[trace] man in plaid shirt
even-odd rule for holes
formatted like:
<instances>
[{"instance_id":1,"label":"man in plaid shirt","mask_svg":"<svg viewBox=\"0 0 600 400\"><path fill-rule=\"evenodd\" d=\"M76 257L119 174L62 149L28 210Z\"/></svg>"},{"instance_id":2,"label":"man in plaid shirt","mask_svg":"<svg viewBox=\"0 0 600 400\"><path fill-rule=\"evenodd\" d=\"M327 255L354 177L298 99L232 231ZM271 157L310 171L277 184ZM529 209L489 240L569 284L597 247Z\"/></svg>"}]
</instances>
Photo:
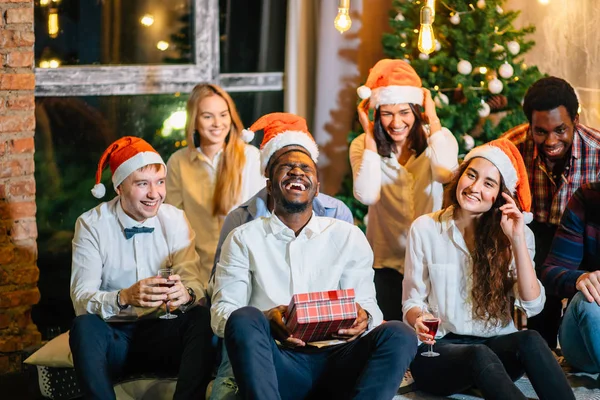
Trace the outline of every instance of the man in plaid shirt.
<instances>
[{"instance_id":1,"label":"man in plaid shirt","mask_svg":"<svg viewBox=\"0 0 600 400\"><path fill-rule=\"evenodd\" d=\"M536 236L536 254L534 259L538 277L551 245L552 240L566 205L573 194L581 185L598 180L600 169L600 131L583 125L579 123L579 102L574 90L568 82L556 77L547 77L539 80L529 88L524 98L523 109L529 123L518 126L502 135L513 142L521 152L527 168L533 200L532 209L534 220L529 226ZM546 340L551 348L556 348L558 327L560 323L561 305L561 297L547 296L546 306L542 312L528 321L528 327L539 331Z\"/></svg>"},{"instance_id":2,"label":"man in plaid shirt","mask_svg":"<svg viewBox=\"0 0 600 400\"><path fill-rule=\"evenodd\" d=\"M260 118L251 130L264 129L261 159L267 178L267 190L274 202L273 213L235 228L225 240L215 274L211 313L212 330L223 339L242 398L279 399L325 398L390 399L396 394L405 372L416 353L417 343L414 331L404 322L392 321L382 324L382 314L376 302L373 280L373 253L362 231L352 224L332 218L316 216L312 209L313 201L319 190L316 161L318 150L306 127L305 119L291 114L277 113ZM283 319L293 294L351 288L355 291L357 317L352 326L338 331L338 341L322 348L292 337Z\"/></svg>"}]
</instances>

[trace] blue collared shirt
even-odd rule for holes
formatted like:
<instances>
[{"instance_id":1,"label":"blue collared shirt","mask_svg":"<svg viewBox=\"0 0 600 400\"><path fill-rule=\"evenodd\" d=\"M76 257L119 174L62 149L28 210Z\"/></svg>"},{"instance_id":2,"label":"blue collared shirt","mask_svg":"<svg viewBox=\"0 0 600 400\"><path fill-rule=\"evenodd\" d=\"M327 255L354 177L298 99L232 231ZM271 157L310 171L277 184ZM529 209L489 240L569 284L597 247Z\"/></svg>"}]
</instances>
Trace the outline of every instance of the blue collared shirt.
<instances>
[{"instance_id":1,"label":"blue collared shirt","mask_svg":"<svg viewBox=\"0 0 600 400\"><path fill-rule=\"evenodd\" d=\"M267 189L263 188L247 201L231 212L226 217L222 227L217 247L213 266L208 286L212 286L217 263L220 258L221 248L229 233L237 227L256 219L262 217L270 216L271 214L268 208L267 197L268 199ZM352 214L349 208L341 201L325 194L319 193L314 199L312 205L315 216L323 216L338 219L353 224L354 222Z\"/></svg>"}]
</instances>

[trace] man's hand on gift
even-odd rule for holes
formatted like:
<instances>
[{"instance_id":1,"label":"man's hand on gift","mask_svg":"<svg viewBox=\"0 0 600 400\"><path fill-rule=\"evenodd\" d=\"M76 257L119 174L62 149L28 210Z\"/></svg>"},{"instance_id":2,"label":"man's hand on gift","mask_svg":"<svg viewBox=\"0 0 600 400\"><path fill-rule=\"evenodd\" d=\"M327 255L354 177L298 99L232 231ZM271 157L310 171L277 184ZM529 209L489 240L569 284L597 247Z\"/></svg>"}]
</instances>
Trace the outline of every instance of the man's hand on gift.
<instances>
[{"instance_id":1,"label":"man's hand on gift","mask_svg":"<svg viewBox=\"0 0 600 400\"><path fill-rule=\"evenodd\" d=\"M270 324L271 334L274 338L284 345L294 347L301 346L305 346L305 342L297 338L291 337L291 333L283 321L283 317L287 311L288 307L289 306L282 305L263 312Z\"/></svg>"},{"instance_id":2,"label":"man's hand on gift","mask_svg":"<svg viewBox=\"0 0 600 400\"><path fill-rule=\"evenodd\" d=\"M357 312L357 317L353 324L350 328L346 329L340 329L335 337L350 342L358 338L367 330L368 326L368 315L366 311L356 302Z\"/></svg>"}]
</instances>

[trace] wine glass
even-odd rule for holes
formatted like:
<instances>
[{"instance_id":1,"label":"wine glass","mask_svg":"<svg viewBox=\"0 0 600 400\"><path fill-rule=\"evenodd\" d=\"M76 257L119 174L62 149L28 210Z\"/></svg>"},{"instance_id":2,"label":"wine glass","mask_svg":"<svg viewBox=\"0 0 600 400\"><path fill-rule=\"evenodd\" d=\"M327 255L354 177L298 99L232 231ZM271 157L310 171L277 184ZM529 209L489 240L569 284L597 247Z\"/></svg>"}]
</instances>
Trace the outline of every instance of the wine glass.
<instances>
[{"instance_id":1,"label":"wine glass","mask_svg":"<svg viewBox=\"0 0 600 400\"><path fill-rule=\"evenodd\" d=\"M435 338L437 331L439 326L440 320L437 307L433 306L430 306L429 311L426 306L423 309L423 314L427 313L430 314L422 319L423 324L430 330L427 333ZM429 344L429 350L420 354L423 356L428 357L436 357L440 355L439 353L433 351L433 344Z\"/></svg>"},{"instance_id":2,"label":"wine glass","mask_svg":"<svg viewBox=\"0 0 600 400\"><path fill-rule=\"evenodd\" d=\"M169 308L168 301L165 302L166 314L159 316L160 319L172 319L177 318L177 315L171 313ZM162 268L164 269L159 269L158 274L161 278L169 279L173 272L171 268ZM170 281L168 281L168 282L160 284L159 283L159 287L170 287L174 285L174 282Z\"/></svg>"}]
</instances>

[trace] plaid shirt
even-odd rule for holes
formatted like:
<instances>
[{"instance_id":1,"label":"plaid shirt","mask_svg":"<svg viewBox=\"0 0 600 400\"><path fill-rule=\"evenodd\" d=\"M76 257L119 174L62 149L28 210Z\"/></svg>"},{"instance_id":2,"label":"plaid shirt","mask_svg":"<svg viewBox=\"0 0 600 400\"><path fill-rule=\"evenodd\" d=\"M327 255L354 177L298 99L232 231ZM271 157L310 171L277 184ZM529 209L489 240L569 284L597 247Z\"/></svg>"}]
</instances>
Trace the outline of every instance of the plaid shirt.
<instances>
[{"instance_id":1,"label":"plaid shirt","mask_svg":"<svg viewBox=\"0 0 600 400\"><path fill-rule=\"evenodd\" d=\"M585 183L597 181L600 173L600 131L578 124L576 125L568 163L560 177L554 177L551 170L546 165L543 159L539 156L528 123L517 126L501 135L515 144L523 157L528 175L532 194L532 211L536 221L556 225L560 224L560 219L568 201L576 190Z\"/></svg>"}]
</instances>

